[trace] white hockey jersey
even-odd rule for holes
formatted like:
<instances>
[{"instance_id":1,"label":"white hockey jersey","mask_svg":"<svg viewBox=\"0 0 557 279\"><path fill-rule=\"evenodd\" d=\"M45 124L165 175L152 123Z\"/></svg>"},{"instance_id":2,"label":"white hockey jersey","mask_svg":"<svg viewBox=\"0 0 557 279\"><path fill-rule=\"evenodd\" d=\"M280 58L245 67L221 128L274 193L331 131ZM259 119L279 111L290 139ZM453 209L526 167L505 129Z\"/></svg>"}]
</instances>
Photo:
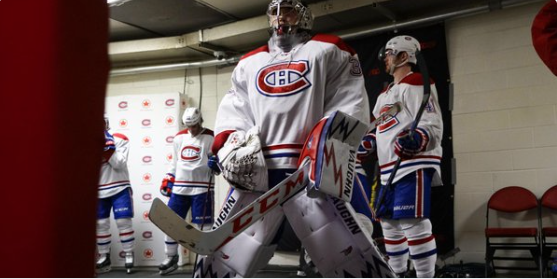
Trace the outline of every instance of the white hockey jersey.
<instances>
[{"instance_id":1,"label":"white hockey jersey","mask_svg":"<svg viewBox=\"0 0 557 279\"><path fill-rule=\"evenodd\" d=\"M245 131L256 125L261 128L260 135L267 166L271 169L286 168L296 168L298 158L304 143L311 130L321 119L337 110L344 112L366 123L369 121L369 106L362 73L357 54L337 36L319 34L314 36L306 43L295 46L289 53L284 53L270 41L267 45L246 54L239 62L232 75L232 87L223 99L219 106L215 128L217 135L214 151L221 147L230 131L240 130Z\"/></svg>"},{"instance_id":2,"label":"white hockey jersey","mask_svg":"<svg viewBox=\"0 0 557 279\"><path fill-rule=\"evenodd\" d=\"M100 180L98 190L98 198L107 198L115 195L126 188L131 187L127 165L129 149L129 140L125 135L118 133L114 133L113 135L115 142L115 151L108 161L102 164L101 169Z\"/></svg>"},{"instance_id":3,"label":"white hockey jersey","mask_svg":"<svg viewBox=\"0 0 557 279\"><path fill-rule=\"evenodd\" d=\"M397 84L391 84L384 92L379 95L375 106L373 110L373 115L377 118L382 112L386 111L397 102L401 103L401 111L395 115L384 120L378 126L376 132L377 151L382 183L386 184L398 157L395 153L394 145L396 140L397 135L405 129L409 129L413 122L421 104L423 97L423 82L421 73L410 73ZM441 185L440 168L442 153L441 143L443 132L443 126L441 113L438 101L438 97L435 85L431 80L431 93L429 102L426 107L417 126L426 130L429 136L429 142L425 151L410 159L406 159L402 161L393 181L394 183L404 176L418 169L427 168L434 168L436 171L432 185Z\"/></svg>"},{"instance_id":4,"label":"white hockey jersey","mask_svg":"<svg viewBox=\"0 0 557 279\"><path fill-rule=\"evenodd\" d=\"M186 129L181 131L174 137L173 148L173 154L168 173L175 175L175 182L172 191L174 194L185 195L195 195L207 192L209 184L213 190L214 180L210 179L212 175L210 168L207 166L208 156L213 140L213 131L208 129L203 129L197 136L193 137L190 132Z\"/></svg>"}]
</instances>

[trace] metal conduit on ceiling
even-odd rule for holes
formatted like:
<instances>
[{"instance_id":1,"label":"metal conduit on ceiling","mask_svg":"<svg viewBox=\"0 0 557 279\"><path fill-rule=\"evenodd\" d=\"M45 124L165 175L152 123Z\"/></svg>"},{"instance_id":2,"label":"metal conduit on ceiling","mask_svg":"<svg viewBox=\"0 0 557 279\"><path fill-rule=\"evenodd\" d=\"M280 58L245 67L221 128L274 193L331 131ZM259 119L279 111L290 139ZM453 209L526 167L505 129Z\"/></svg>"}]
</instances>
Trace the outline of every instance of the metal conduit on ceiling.
<instances>
[{"instance_id":1,"label":"metal conduit on ceiling","mask_svg":"<svg viewBox=\"0 0 557 279\"><path fill-rule=\"evenodd\" d=\"M387 32L409 27L443 21L449 19L459 17L475 15L492 11L494 6L500 8L506 8L525 5L543 1L545 0L531 0L527 1L521 0L510 0L506 1L495 2L501 5L486 5L443 14L405 21L395 23L362 31L339 35L343 40L355 39L379 33ZM218 59L196 62L178 63L137 67L111 70L110 77L156 72L209 67L231 65L239 62L240 56L219 60Z\"/></svg>"}]
</instances>

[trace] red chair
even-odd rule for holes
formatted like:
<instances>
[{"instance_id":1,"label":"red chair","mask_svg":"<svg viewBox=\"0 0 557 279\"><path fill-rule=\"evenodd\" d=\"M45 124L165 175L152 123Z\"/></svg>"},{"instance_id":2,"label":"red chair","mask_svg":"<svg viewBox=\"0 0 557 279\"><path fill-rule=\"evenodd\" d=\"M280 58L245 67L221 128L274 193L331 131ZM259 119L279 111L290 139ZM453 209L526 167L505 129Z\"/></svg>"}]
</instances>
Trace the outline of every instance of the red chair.
<instances>
[{"instance_id":1,"label":"red chair","mask_svg":"<svg viewBox=\"0 0 557 279\"><path fill-rule=\"evenodd\" d=\"M557 185L547 190L543 195L541 199L541 236L542 254L542 258L543 270L546 271L548 270L548 263L551 259L551 255L553 251L557 249L557 222L554 220L557 220ZM557 274L554 274L554 278L557 275ZM546 225L543 224L545 220Z\"/></svg>"},{"instance_id":2,"label":"red chair","mask_svg":"<svg viewBox=\"0 0 557 279\"><path fill-rule=\"evenodd\" d=\"M488 270L493 270L494 274L497 269L510 270L538 270L541 277L543 273L541 261L541 248L539 240L540 214L538 199L531 191L525 188L517 186L511 186L500 189L490 197L487 206L485 235L486 237L486 277L488 277ZM530 252L530 257L511 255L508 253L498 256L494 256L497 250L526 250ZM514 264L509 266L496 265L495 261L533 261L536 267L519 265ZM512 223L512 226L504 223Z\"/></svg>"}]
</instances>

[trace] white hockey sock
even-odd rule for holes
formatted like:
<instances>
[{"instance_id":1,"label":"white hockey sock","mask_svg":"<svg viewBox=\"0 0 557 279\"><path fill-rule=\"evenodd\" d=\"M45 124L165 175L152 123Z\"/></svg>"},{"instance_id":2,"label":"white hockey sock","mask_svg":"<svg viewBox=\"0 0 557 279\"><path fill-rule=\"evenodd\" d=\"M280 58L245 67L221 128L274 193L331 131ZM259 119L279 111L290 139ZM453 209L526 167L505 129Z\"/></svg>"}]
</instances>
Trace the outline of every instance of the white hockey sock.
<instances>
[{"instance_id":1,"label":"white hockey sock","mask_svg":"<svg viewBox=\"0 0 557 279\"><path fill-rule=\"evenodd\" d=\"M432 226L430 220L426 218L421 219L406 219L400 220L405 234L408 239L408 245L410 252L410 257L415 268L418 278L432 278L435 272L435 264L437 259L437 255L435 239L432 233Z\"/></svg>"},{"instance_id":2,"label":"white hockey sock","mask_svg":"<svg viewBox=\"0 0 557 279\"><path fill-rule=\"evenodd\" d=\"M389 257L389 264L395 273L402 273L406 272L408 267L407 264L409 256L408 242L400 225L398 220L387 219L381 220L381 224L383 232L386 252Z\"/></svg>"},{"instance_id":3,"label":"white hockey sock","mask_svg":"<svg viewBox=\"0 0 557 279\"><path fill-rule=\"evenodd\" d=\"M131 218L123 218L119 219L116 219L116 224L119 230L119 234L120 240L122 247L125 252L132 252L134 247L135 240L134 236L134 232Z\"/></svg>"},{"instance_id":4,"label":"white hockey sock","mask_svg":"<svg viewBox=\"0 0 557 279\"><path fill-rule=\"evenodd\" d=\"M107 218L103 219L98 219L97 222L96 234L97 242L97 249L99 254L108 254L110 250L111 243L110 224L110 220Z\"/></svg>"}]
</instances>

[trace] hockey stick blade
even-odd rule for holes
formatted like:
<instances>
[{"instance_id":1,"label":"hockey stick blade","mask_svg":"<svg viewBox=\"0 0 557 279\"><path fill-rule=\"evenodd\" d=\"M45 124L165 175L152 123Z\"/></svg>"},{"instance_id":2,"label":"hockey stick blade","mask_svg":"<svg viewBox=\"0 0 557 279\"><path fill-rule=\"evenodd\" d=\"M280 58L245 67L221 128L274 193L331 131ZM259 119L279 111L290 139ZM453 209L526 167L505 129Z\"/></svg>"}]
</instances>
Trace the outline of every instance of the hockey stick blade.
<instances>
[{"instance_id":1,"label":"hockey stick blade","mask_svg":"<svg viewBox=\"0 0 557 279\"><path fill-rule=\"evenodd\" d=\"M274 208L281 205L309 184L308 174L310 165L307 161L295 172L254 201L216 228L209 231L201 231L187 222L173 211L161 200L157 198L154 200L149 213L150 220L165 233L170 237L186 248L198 254L207 255L214 252L231 240Z\"/></svg>"}]
</instances>

